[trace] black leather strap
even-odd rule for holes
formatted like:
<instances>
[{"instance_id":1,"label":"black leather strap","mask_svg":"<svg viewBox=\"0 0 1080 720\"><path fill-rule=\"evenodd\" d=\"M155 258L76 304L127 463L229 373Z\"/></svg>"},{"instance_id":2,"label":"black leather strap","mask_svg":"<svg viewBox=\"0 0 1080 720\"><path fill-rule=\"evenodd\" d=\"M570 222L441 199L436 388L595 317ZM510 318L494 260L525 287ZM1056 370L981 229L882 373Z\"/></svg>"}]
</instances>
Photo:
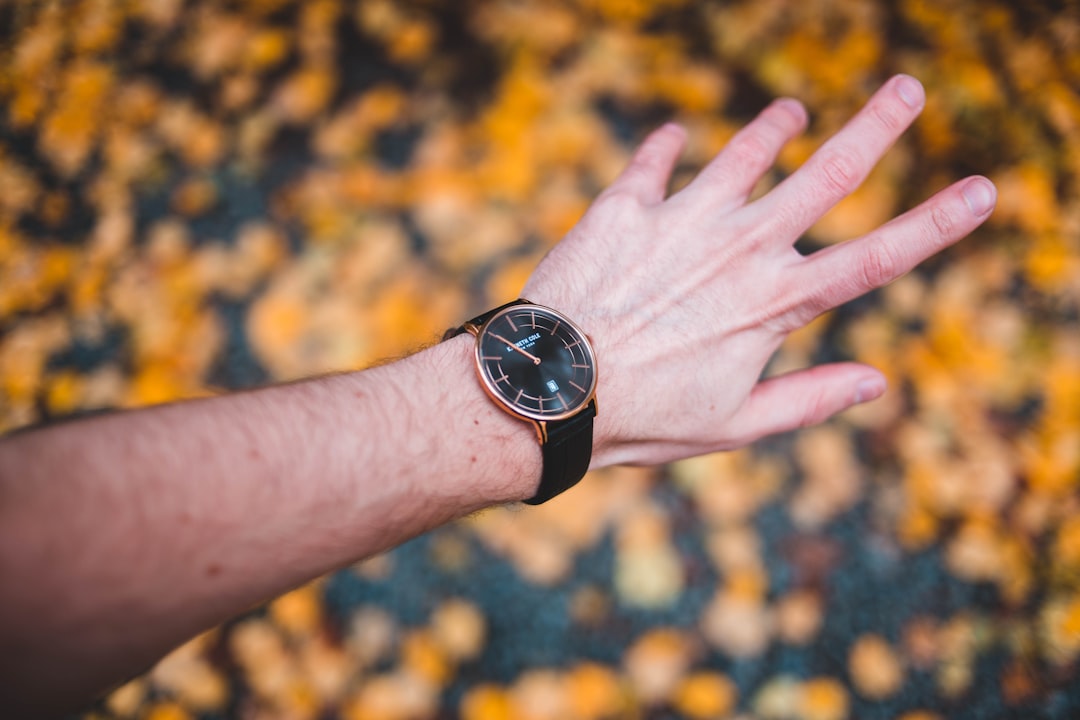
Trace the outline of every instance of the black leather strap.
<instances>
[{"instance_id":1,"label":"black leather strap","mask_svg":"<svg viewBox=\"0 0 1080 720\"><path fill-rule=\"evenodd\" d=\"M469 320L461 326L451 328L446 331L442 337L442 341L448 340L467 331L467 326L471 325L478 329L491 317L505 309L516 305L527 304L531 304L528 300L520 299L509 302L486 312Z\"/></svg>"},{"instance_id":2,"label":"black leather strap","mask_svg":"<svg viewBox=\"0 0 1080 720\"><path fill-rule=\"evenodd\" d=\"M596 414L595 398L575 416L563 420L546 422L547 441L541 445L543 467L541 479L536 494L523 502L532 505L541 504L574 486L582 479L590 464L593 441L593 420ZM517 299L479 315L461 326L448 329L443 337L443 341L464 333L470 325L478 329L490 318L506 308L521 304L530 304L526 299Z\"/></svg>"},{"instance_id":3,"label":"black leather strap","mask_svg":"<svg viewBox=\"0 0 1080 720\"><path fill-rule=\"evenodd\" d=\"M594 399L575 416L559 421L548 422L546 426L548 439L542 446L543 469L541 478L536 494L523 502L532 505L538 505L560 494L577 484L585 474L590 464L593 439L593 420L596 414L596 404Z\"/></svg>"}]
</instances>

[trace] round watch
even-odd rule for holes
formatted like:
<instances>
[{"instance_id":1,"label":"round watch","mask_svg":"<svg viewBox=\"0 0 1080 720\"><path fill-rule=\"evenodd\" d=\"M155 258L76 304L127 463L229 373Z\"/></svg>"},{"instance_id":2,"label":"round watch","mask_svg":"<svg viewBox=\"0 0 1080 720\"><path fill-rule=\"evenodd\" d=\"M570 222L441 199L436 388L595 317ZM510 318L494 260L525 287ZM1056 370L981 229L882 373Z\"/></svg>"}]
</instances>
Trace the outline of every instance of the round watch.
<instances>
[{"instance_id":1,"label":"round watch","mask_svg":"<svg viewBox=\"0 0 1080 720\"><path fill-rule=\"evenodd\" d=\"M587 471L591 457L594 418L596 414L596 361L589 337L569 319L554 309L519 299L481 315L446 333L445 339L467 332L475 336L475 366L482 388L497 405L515 417L531 422L536 429L543 456L543 471L537 493L524 502L531 504L542 503L575 485Z\"/></svg>"}]
</instances>

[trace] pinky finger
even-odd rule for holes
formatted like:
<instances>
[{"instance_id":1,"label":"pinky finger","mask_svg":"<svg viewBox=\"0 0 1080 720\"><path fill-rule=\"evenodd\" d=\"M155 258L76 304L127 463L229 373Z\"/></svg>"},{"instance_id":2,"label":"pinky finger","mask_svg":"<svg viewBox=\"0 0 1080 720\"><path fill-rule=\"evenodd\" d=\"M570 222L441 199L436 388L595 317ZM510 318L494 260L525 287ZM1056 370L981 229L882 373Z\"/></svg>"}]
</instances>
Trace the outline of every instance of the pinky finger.
<instances>
[{"instance_id":1,"label":"pinky finger","mask_svg":"<svg viewBox=\"0 0 1080 720\"><path fill-rule=\"evenodd\" d=\"M686 142L686 131L680 126L674 123L667 123L651 133L636 150L629 164L609 188L608 192L619 191L630 195L643 204L648 205L658 203L664 199L667 186L677 160Z\"/></svg>"}]
</instances>

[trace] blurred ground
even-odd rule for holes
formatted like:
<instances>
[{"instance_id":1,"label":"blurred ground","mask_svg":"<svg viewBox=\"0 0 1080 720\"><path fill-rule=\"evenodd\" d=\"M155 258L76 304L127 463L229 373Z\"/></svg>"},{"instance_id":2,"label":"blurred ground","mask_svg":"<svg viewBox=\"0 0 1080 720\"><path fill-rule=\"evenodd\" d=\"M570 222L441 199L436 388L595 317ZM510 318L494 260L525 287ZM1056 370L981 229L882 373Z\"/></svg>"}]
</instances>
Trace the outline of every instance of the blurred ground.
<instances>
[{"instance_id":1,"label":"blurred ground","mask_svg":"<svg viewBox=\"0 0 1080 720\"><path fill-rule=\"evenodd\" d=\"M872 362L891 377L888 397L816 429L656 471L616 470L598 474L546 507L493 510L296 591L185 646L86 715L97 718L580 718L753 717L762 719L1080 717L1080 327L1080 16L1075 2L757 0L722 3L630 0L182 1L6 2L0 8L0 431L109 408L145 405L371 364L431 341L445 328L516 295L533 263L570 227L648 129L672 117L691 130L682 182L773 96L803 99L814 117L808 135L787 148L769 184L796 168L886 77L899 70L919 76L929 92L924 115L861 189L814 228L804 242L807 251L857 235L966 173L984 172L999 184L999 209L975 236L881 292L823 318L791 339L774 361L775 372L840 357Z\"/></svg>"}]
</instances>

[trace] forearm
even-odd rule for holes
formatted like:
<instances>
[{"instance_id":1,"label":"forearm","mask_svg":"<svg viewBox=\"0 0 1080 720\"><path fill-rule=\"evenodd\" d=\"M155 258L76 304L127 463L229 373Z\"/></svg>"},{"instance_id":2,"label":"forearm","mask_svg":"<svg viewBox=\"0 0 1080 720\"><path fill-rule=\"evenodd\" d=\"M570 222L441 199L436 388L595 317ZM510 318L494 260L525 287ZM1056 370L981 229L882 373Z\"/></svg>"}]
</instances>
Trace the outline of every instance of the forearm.
<instances>
[{"instance_id":1,"label":"forearm","mask_svg":"<svg viewBox=\"0 0 1080 720\"><path fill-rule=\"evenodd\" d=\"M530 496L539 477L540 455L532 429L499 411L483 394L472 375L469 337L459 337L389 366L246 393L119 414L13 437L0 442L0 641L0 677L26 679L9 685L17 693L40 697L66 690L80 698L139 670L182 640L260 601L326 571L388 548L428 529L485 506ZM34 678L50 687L30 692ZM58 677L71 685L57 689Z\"/></svg>"}]
</instances>

